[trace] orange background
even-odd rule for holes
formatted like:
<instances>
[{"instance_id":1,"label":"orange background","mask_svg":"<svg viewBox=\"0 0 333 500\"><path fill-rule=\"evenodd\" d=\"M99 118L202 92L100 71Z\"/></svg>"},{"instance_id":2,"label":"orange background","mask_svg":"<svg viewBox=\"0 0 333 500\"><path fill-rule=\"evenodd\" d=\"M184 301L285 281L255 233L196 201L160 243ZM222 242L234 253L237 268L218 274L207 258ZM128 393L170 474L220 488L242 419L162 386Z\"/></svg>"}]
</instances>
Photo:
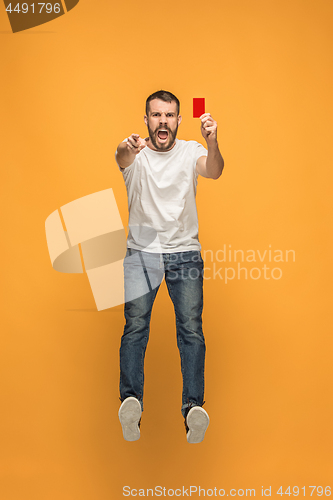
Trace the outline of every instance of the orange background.
<instances>
[{"instance_id":1,"label":"orange background","mask_svg":"<svg viewBox=\"0 0 333 500\"><path fill-rule=\"evenodd\" d=\"M146 2L81 1L71 12L45 25L12 35L4 7L0 6L2 279L1 402L0 500L105 500L122 498L122 488L187 487L194 484L203 488L256 488L259 497L262 487L272 486L272 498L279 486L333 486L332 475L332 389L331 278L332 218L332 34L333 6L331 0L237 0ZM45 219L55 209L82 196L113 187L123 222L127 225L127 202L125 186L114 159L116 144L132 133L146 134L143 118L145 97L161 87L174 92L180 98L183 120L177 137L203 142L198 120L192 118L192 97L206 97L206 108L217 121L219 142L226 166L220 180L199 179L197 200L202 250L241 249L295 251L295 262L265 263L282 269L282 279L235 279L227 283L218 278L205 280L204 328L207 344L205 406L212 420L203 444L188 445L181 415L181 377L172 305L163 282L154 306L145 369L145 405L139 442L124 442L118 418L119 343L124 323L122 306L97 313L86 275L59 274L51 268L44 230ZM263 262L247 263L243 266L262 268ZM216 262L217 267L237 265Z\"/></svg>"}]
</instances>

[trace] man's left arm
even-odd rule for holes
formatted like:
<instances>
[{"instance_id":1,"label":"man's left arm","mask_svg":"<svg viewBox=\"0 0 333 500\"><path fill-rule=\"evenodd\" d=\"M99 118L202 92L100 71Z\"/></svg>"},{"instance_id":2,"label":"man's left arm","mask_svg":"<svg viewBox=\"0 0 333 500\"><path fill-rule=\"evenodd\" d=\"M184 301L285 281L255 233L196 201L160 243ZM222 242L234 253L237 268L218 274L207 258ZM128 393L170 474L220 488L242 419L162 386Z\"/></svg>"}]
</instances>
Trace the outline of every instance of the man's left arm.
<instances>
[{"instance_id":1,"label":"man's left arm","mask_svg":"<svg viewBox=\"0 0 333 500\"><path fill-rule=\"evenodd\" d=\"M221 176L224 166L224 161L219 149L217 138L217 122L211 117L210 113L205 113L200 117L201 123L201 132L207 144L208 155L200 157L197 161L196 166L196 171L201 175L208 178L217 179Z\"/></svg>"}]
</instances>

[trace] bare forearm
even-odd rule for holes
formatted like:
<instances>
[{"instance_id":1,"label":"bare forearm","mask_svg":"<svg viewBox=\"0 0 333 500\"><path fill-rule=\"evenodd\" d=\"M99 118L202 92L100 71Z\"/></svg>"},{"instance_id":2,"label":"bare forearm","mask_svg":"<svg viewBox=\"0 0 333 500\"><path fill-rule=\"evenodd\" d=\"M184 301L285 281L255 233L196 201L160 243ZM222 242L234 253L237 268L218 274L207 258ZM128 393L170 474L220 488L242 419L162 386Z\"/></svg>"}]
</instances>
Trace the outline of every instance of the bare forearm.
<instances>
[{"instance_id":1,"label":"bare forearm","mask_svg":"<svg viewBox=\"0 0 333 500\"><path fill-rule=\"evenodd\" d=\"M139 134L131 134L126 141L121 142L119 145L116 152L116 159L119 165L123 168L130 166L134 161L137 154L145 147L146 147L148 138L144 139L140 138Z\"/></svg>"},{"instance_id":2,"label":"bare forearm","mask_svg":"<svg viewBox=\"0 0 333 500\"><path fill-rule=\"evenodd\" d=\"M129 149L126 142L121 142L118 147L116 153L116 158L119 165L123 168L125 168L131 165L134 161L136 156L135 152Z\"/></svg>"},{"instance_id":3,"label":"bare forearm","mask_svg":"<svg viewBox=\"0 0 333 500\"><path fill-rule=\"evenodd\" d=\"M213 144L208 144L208 140L207 143L208 154L206 162L206 171L209 177L215 179L219 178L221 176L224 166L224 161L219 149L217 141Z\"/></svg>"}]
</instances>

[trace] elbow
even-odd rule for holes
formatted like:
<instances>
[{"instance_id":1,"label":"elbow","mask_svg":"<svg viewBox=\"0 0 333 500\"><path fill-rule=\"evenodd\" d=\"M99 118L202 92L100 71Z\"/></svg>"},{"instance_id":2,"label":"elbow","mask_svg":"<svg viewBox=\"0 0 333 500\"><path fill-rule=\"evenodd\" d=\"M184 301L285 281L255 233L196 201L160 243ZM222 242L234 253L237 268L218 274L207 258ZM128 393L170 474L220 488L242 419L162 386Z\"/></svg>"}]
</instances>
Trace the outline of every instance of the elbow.
<instances>
[{"instance_id":1,"label":"elbow","mask_svg":"<svg viewBox=\"0 0 333 500\"><path fill-rule=\"evenodd\" d=\"M219 174L215 176L211 177L212 179L216 180L220 178L223 172L224 166L224 165L223 163L222 168Z\"/></svg>"}]
</instances>

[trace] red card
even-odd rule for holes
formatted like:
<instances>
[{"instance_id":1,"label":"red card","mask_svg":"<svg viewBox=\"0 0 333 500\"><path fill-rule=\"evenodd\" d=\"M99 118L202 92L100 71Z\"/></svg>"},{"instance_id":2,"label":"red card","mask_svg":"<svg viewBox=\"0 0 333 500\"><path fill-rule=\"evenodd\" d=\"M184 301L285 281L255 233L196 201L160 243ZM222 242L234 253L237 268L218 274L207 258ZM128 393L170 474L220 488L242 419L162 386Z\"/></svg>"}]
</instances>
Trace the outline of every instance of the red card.
<instances>
[{"instance_id":1,"label":"red card","mask_svg":"<svg viewBox=\"0 0 333 500\"><path fill-rule=\"evenodd\" d=\"M205 113L205 98L193 98L193 116L194 118L199 117L203 114Z\"/></svg>"}]
</instances>

